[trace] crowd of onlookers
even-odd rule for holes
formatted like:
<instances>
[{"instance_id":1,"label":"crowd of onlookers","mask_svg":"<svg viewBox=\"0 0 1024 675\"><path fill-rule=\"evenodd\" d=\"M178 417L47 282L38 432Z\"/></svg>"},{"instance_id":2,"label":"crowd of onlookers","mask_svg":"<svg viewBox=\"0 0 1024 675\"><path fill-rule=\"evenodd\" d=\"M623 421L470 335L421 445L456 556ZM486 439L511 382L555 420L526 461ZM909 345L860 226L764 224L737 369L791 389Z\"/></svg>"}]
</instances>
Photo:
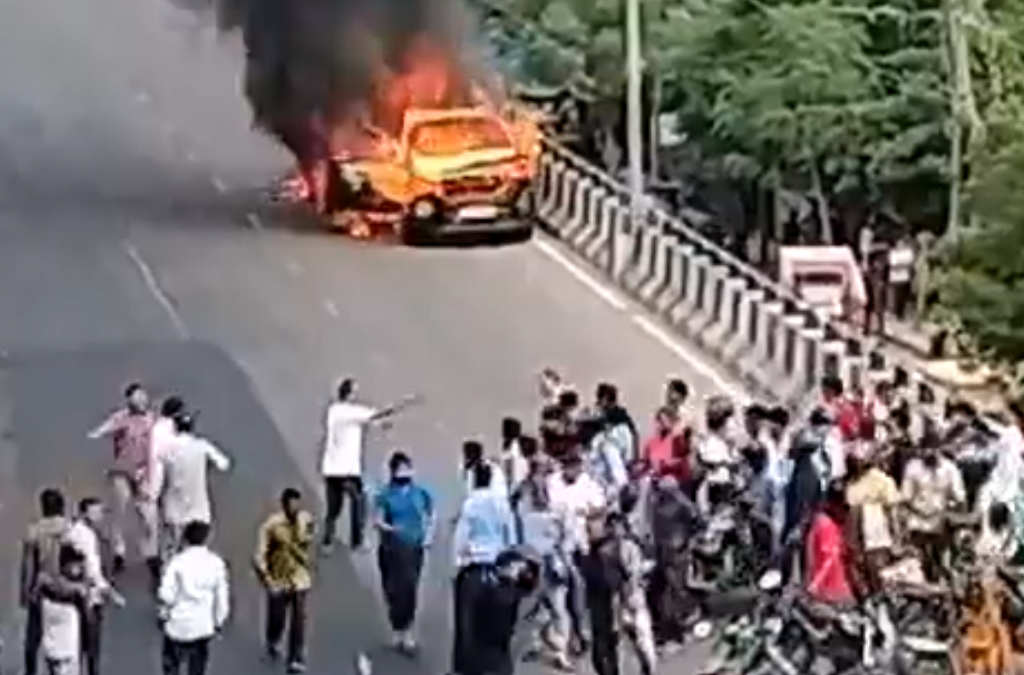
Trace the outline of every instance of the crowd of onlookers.
<instances>
[{"instance_id":1,"label":"crowd of onlookers","mask_svg":"<svg viewBox=\"0 0 1024 675\"><path fill-rule=\"evenodd\" d=\"M612 384L598 384L591 402L583 403L577 390L552 370L540 376L544 401L536 434L525 434L518 420L505 420L501 456L489 461L478 444L468 443L464 453L471 489L460 515L455 547L460 576L472 574L474 560L488 561L505 547L520 544L539 564L540 602L529 614L537 637L535 652L563 671L575 668L575 658L587 652L599 675L617 674L619 638L629 638L644 672L653 671L658 655L687 640L701 621L701 605L708 593L728 590L730 584L755 584L757 573L774 570L817 601L845 604L866 603L894 578L905 584L944 583L953 562L964 554L960 533L972 532L971 557L1006 562L1018 556L1024 501L1024 409L1012 401L1001 412L979 411L965 401L953 400L941 407L897 382L879 380L870 391L848 391L837 377L825 377L812 404L800 411L754 404L742 408L728 398L714 397L693 408L685 382L670 380L650 426L634 421ZM459 667L456 657L455 673L491 672ZM479 521L504 524L480 529Z\"/></svg>"},{"instance_id":2,"label":"crowd of onlookers","mask_svg":"<svg viewBox=\"0 0 1024 675\"><path fill-rule=\"evenodd\" d=\"M542 399L536 423L503 419L500 450L492 455L476 440L462 444L464 497L452 524L454 619L451 672L460 675L508 675L522 655L512 653L512 635L525 622L532 639L528 655L569 672L587 655L599 675L617 675L624 638L645 674L700 627L709 595L756 583L757 575L773 569L819 602L856 603L870 600L895 573L910 581L941 583L960 552L958 535L967 527L978 533L973 557L1006 562L1018 559L1024 501L1024 409L1011 402L1002 413L980 412L967 403L912 400L906 387L885 380L866 391L847 391L838 378L825 377L813 404L799 411L714 397L695 405L685 381L670 379L650 422L632 416L613 383L598 384L590 401L559 373L548 369L539 376ZM228 469L230 460L197 432L193 413L175 396L153 411L142 387L130 386L123 406L90 435L113 441L111 523L103 525L104 502L85 498L72 518L60 490L47 489L40 496L41 517L26 538L22 572L22 602L26 610L25 673L35 675L40 652L53 675L99 674L103 607L122 601L113 583L125 564L124 518L134 512L141 524L139 546L151 575L164 637L163 672L203 675L212 640L228 617L229 593L225 562L207 547L212 518L206 468ZM439 524L431 491L416 479L413 456L397 451L389 458L387 479L368 500L365 476L365 431L419 402L415 396L381 408L360 403L354 380L342 381L325 416L321 472L327 509L318 527L297 488L288 488L257 534L254 570L266 590L266 655L295 673L305 671L307 597L313 582L316 537L325 556L335 547L337 521L348 507L353 549L365 547L365 526L373 527L381 589L397 650L415 653L417 601L424 561ZM100 540L111 532L111 565L105 565Z\"/></svg>"}]
</instances>

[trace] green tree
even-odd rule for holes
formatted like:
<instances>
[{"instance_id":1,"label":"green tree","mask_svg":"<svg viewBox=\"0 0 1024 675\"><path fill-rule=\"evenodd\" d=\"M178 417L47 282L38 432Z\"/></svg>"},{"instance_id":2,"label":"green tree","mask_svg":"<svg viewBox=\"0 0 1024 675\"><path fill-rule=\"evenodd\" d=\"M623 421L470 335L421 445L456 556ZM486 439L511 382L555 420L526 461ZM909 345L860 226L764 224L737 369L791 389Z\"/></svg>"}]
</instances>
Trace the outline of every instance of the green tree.
<instances>
[{"instance_id":1,"label":"green tree","mask_svg":"<svg viewBox=\"0 0 1024 675\"><path fill-rule=\"evenodd\" d=\"M973 143L966 143L964 162L970 176L964 213L965 227L956 228L940 249L932 275L934 296L933 317L956 330L962 344L975 355L1018 373L1024 360L1024 255L1024 176L1024 17L1013 3L993 2L988 4L966 3L958 10L969 19L962 21L971 62L970 93L977 107L980 133L975 132Z\"/></svg>"},{"instance_id":2,"label":"green tree","mask_svg":"<svg viewBox=\"0 0 1024 675\"><path fill-rule=\"evenodd\" d=\"M812 194L819 208L819 220L827 228L830 218L826 182L837 183L847 169L855 168L868 138L870 108L863 103L871 100L877 75L867 55L868 33L831 3L756 5L742 0L709 4L669 23L663 30L682 32L666 58L675 105L717 142L719 149L744 160L737 165L766 178L778 188L796 182Z\"/></svg>"},{"instance_id":3,"label":"green tree","mask_svg":"<svg viewBox=\"0 0 1024 675\"><path fill-rule=\"evenodd\" d=\"M988 361L1006 365L1014 365L1024 361L1024 254L1024 192L1021 188L1024 175L1024 137L989 155L973 181L968 207L978 217L979 225L965 229L939 253L936 268L937 313L939 318L956 329L968 348Z\"/></svg>"}]
</instances>

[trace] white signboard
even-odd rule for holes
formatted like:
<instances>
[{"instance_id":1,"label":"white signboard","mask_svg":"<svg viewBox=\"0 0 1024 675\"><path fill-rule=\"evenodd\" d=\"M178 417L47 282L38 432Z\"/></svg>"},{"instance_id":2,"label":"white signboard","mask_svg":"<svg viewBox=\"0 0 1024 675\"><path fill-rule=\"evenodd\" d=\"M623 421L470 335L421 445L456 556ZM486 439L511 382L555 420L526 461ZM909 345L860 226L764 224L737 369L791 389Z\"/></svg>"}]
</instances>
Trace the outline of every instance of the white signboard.
<instances>
[{"instance_id":1,"label":"white signboard","mask_svg":"<svg viewBox=\"0 0 1024 675\"><path fill-rule=\"evenodd\" d=\"M865 306L867 299L864 281L852 249L844 246L793 246L780 248L780 273L782 284L791 289L814 309L829 317L840 318L852 318L851 313L859 311Z\"/></svg>"}]
</instances>

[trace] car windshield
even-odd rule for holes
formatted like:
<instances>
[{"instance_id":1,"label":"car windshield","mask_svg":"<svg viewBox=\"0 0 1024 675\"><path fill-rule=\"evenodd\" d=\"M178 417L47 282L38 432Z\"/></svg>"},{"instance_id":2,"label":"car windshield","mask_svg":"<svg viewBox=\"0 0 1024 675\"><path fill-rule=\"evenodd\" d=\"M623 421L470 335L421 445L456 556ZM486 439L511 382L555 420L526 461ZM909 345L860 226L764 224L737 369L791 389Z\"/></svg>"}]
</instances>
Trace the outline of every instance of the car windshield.
<instances>
[{"instance_id":1,"label":"car windshield","mask_svg":"<svg viewBox=\"0 0 1024 675\"><path fill-rule=\"evenodd\" d=\"M410 135L410 146L413 152L428 156L450 156L483 149L505 149L513 147L506 130L496 120L485 117L468 117L437 120L421 123L413 129Z\"/></svg>"}]
</instances>

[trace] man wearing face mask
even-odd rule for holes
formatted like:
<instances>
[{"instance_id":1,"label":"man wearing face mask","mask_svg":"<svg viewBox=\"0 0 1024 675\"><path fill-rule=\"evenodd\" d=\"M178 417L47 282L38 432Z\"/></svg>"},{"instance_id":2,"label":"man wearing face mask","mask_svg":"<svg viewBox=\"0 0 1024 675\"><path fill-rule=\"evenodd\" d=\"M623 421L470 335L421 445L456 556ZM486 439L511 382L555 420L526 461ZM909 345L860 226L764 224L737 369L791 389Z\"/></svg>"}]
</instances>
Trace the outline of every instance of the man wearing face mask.
<instances>
[{"instance_id":1,"label":"man wearing face mask","mask_svg":"<svg viewBox=\"0 0 1024 675\"><path fill-rule=\"evenodd\" d=\"M945 555L949 541L946 515L950 510L963 508L966 498L964 485L959 469L953 461L944 456L933 441L923 445L918 456L910 460L906 466L902 488L902 493L906 514L906 527L911 543L921 551L926 574L932 582L939 582L945 566Z\"/></svg>"},{"instance_id":2,"label":"man wearing face mask","mask_svg":"<svg viewBox=\"0 0 1024 675\"><path fill-rule=\"evenodd\" d=\"M378 564L383 595L387 608L395 648L411 654L415 649L414 624L417 610L420 581L426 550L432 540L435 523L434 503L431 494L414 480L412 460L404 452L395 452L389 460L390 481L375 498L375 523L379 533Z\"/></svg>"}]
</instances>

